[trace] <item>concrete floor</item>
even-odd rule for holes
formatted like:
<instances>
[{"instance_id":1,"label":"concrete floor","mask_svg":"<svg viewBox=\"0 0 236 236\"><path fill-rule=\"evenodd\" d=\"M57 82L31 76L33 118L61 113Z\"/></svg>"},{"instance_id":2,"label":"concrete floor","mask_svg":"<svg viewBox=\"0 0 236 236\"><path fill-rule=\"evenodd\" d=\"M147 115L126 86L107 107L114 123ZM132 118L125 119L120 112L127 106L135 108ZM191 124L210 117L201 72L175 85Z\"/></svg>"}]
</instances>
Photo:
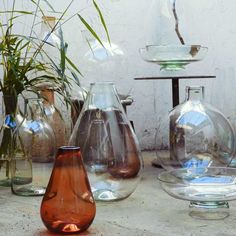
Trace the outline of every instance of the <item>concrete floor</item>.
<instances>
[{"instance_id":1,"label":"concrete floor","mask_svg":"<svg viewBox=\"0 0 236 236\"><path fill-rule=\"evenodd\" d=\"M200 235L207 236L236 236L236 202L230 202L230 216L223 220L213 221L199 220L191 218L188 214L188 202L175 199L163 192L157 179L157 175L162 170L151 166L151 161L156 158L155 152L143 152L143 157L145 161L145 169L143 174L143 178L136 190L129 198L118 202L106 203L97 203L97 213L94 221L87 232L78 235L114 236L116 235L123 236L187 236L196 236ZM6 189L0 189L0 236L46 236L55 235L48 232L40 219L39 209L42 197L21 197L11 194L10 189Z\"/></svg>"}]
</instances>

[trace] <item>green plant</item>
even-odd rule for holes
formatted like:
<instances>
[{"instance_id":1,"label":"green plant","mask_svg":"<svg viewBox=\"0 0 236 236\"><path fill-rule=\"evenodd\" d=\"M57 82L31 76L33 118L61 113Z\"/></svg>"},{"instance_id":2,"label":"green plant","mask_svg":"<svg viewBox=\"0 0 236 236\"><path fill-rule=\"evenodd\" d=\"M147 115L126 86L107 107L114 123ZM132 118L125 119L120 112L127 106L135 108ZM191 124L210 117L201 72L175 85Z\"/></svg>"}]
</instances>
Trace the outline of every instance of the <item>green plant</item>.
<instances>
[{"instance_id":1,"label":"green plant","mask_svg":"<svg viewBox=\"0 0 236 236\"><path fill-rule=\"evenodd\" d=\"M67 22L72 17L78 16L84 25L101 44L102 43L95 31L81 15L79 11L74 15L66 18L66 14L74 1L75 0L71 0L63 12L61 12L55 25L51 30L50 34L41 40L34 36L34 28L37 24L37 20L46 15L41 5L42 2L48 6L52 12L56 13L52 5L46 0L31 0L26 2L34 7L34 11L27 11L16 8L16 0L0 0L3 6L9 5L11 9L4 9L4 11L0 11L0 39L0 71L2 71L2 80L0 80L0 90L3 96L7 117L12 125L3 130L3 136L0 142L0 159L9 156L9 151L14 145L13 138L15 117L17 109L17 104L18 96L26 91L30 91L40 96L38 86L43 83L47 83L53 84L55 90L64 100L66 105L71 104L70 97L71 82L73 81L80 87L79 77L82 75L77 67L67 55L68 44L64 41L61 25ZM47 39L54 30L58 30L58 35L60 39L60 43L57 48L59 57L59 63L49 56L44 47L47 43ZM33 18L31 29L29 35L15 33L15 25L18 20L24 16L29 16ZM107 28L101 12L95 0L92 0L93 5L109 38ZM2 126L9 126L6 123ZM4 127L1 127L1 132Z\"/></svg>"}]
</instances>

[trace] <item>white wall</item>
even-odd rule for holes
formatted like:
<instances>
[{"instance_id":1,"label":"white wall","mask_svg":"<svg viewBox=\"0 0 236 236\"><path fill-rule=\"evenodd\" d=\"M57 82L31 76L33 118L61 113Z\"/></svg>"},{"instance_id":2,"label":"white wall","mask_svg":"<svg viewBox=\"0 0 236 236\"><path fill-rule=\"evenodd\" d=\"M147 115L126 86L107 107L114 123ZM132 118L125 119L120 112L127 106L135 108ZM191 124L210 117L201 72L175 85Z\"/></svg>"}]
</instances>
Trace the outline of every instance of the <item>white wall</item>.
<instances>
[{"instance_id":1,"label":"white wall","mask_svg":"<svg viewBox=\"0 0 236 236\"><path fill-rule=\"evenodd\" d=\"M124 53L124 55L115 56L107 61L98 63L90 62L83 56L88 49L82 37L81 32L83 27L76 16L62 27L65 35L65 39L69 44L68 52L75 62L79 65L84 77L81 81L84 86L88 86L89 82L104 80L114 81L120 93L124 94L130 92L134 98L135 102L128 109L128 115L130 119L134 121L135 130L141 145L142 149L162 148L168 146L168 113L171 108L171 81L133 81L135 77L170 75L173 74L160 71L158 65L148 63L142 60L139 54L138 49L151 42L156 43L161 40L164 44L165 38L163 35L171 25L160 24L160 2L166 0L97 0L102 9L108 26L112 42L119 46ZM235 24L236 0L177 0L177 10L179 14L180 24L180 30L187 44L201 44L209 48L206 58L201 62L194 63L177 74L190 75L216 75L218 79L184 81L180 81L181 102L184 98L184 87L187 85L202 85L206 86L206 100L216 106L223 112L236 124L236 94L235 90L236 86L235 70L236 66L235 56L236 52L236 28ZM95 27L101 36L103 31L97 24L98 19L91 7L90 8L81 12ZM92 2L85 0L84 1L76 0L67 16L74 13L77 7L82 9L83 5ZM59 10L64 8L68 1L59 0L55 8ZM155 147L155 134L157 130L157 144ZM72 94L76 94L75 90Z\"/></svg>"},{"instance_id":2,"label":"white wall","mask_svg":"<svg viewBox=\"0 0 236 236\"><path fill-rule=\"evenodd\" d=\"M112 40L124 50L125 54L116 66L107 68L104 74L106 78L100 78L97 68L93 70L84 62L81 69L85 71L88 76L82 80L86 85L88 81L105 79L106 80L114 80L120 93L128 93L130 90L135 100L132 106L128 108L128 112L129 118L133 120L138 138L143 149L162 148L168 146L168 113L171 108L171 81L134 81L133 78L138 77L168 75L172 75L172 73L161 72L158 65L148 63L142 60L139 54L138 49L144 46L148 43L160 40L160 36L163 44L165 39L161 33L168 31L164 25L160 24L160 2L165 0L148 1L146 0L120 0L114 1L100 0L99 2L102 7L109 29ZM186 85L202 85L206 86L206 100L217 107L236 124L236 92L235 94L236 83L235 73L236 63L234 59L236 50L236 30L235 23L236 1L232 0L225 1L221 0L177 0L177 10L179 14L180 26L180 30L187 44L200 44L209 47L207 56L203 61L187 66L186 70L177 73L181 75L216 75L218 79L204 80L180 81L181 102L184 98L184 89ZM76 48L80 43L79 38L74 37L70 48ZM72 38L73 32L68 29L68 38ZM155 147L155 134L158 130L157 139L157 144ZM80 55L72 55L76 58ZM84 58L78 58L81 62Z\"/></svg>"}]
</instances>

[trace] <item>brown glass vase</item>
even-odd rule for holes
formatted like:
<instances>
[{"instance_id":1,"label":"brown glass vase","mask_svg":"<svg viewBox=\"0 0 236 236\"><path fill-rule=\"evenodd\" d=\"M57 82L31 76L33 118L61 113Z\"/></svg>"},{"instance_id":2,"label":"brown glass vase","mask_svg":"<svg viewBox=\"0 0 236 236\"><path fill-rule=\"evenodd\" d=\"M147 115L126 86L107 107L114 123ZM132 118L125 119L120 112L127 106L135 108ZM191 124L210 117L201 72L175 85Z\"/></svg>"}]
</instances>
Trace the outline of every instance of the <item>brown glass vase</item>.
<instances>
[{"instance_id":1,"label":"brown glass vase","mask_svg":"<svg viewBox=\"0 0 236 236\"><path fill-rule=\"evenodd\" d=\"M83 164L79 147L69 146L64 147L59 147L53 170L44 196L41 205L41 217L43 222L49 231L56 233L68 234L81 232L86 230L90 225L95 217L96 209L95 202L92 195L86 171Z\"/></svg>"}]
</instances>

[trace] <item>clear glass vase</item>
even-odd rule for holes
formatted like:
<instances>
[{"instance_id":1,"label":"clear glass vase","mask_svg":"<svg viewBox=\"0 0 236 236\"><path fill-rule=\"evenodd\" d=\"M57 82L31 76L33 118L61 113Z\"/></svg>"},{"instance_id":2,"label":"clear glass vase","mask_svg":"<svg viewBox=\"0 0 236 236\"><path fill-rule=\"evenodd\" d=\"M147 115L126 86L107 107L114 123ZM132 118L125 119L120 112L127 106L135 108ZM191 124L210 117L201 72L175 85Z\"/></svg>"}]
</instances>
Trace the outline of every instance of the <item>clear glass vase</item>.
<instances>
[{"instance_id":1,"label":"clear glass vase","mask_svg":"<svg viewBox=\"0 0 236 236\"><path fill-rule=\"evenodd\" d=\"M17 131L17 137L20 137L18 143L24 146L24 152L25 158L21 159L16 157L12 159L11 163L12 169L12 192L17 195L28 196L35 196L44 194L48 183L52 168L54 160L55 152L55 137L52 129L46 120L41 99L31 98L33 99L27 99L25 103L26 105L24 112L19 115L18 120L22 123Z\"/></svg>"},{"instance_id":2,"label":"clear glass vase","mask_svg":"<svg viewBox=\"0 0 236 236\"><path fill-rule=\"evenodd\" d=\"M140 178L140 171L142 168L142 162L141 155L136 137L123 109L113 84L108 82L92 83L82 110L74 128L70 140L70 144L79 146L81 149L83 160L88 173L89 178L95 200L108 201L116 200L126 198L135 190Z\"/></svg>"},{"instance_id":3,"label":"clear glass vase","mask_svg":"<svg viewBox=\"0 0 236 236\"><path fill-rule=\"evenodd\" d=\"M16 117L18 113L18 111L17 107L18 101L17 97L8 96L6 95L7 96L2 96L2 104L0 124L0 186L10 187L11 185L11 160L13 157L13 155L17 155L19 159L20 158L24 158L23 153L20 146L17 147L15 142L17 130L21 124L16 122Z\"/></svg>"},{"instance_id":4,"label":"clear glass vase","mask_svg":"<svg viewBox=\"0 0 236 236\"><path fill-rule=\"evenodd\" d=\"M50 232L67 234L82 232L88 228L94 219L96 211L95 202L93 198L87 175L82 160L79 147L67 147L59 147L54 166L47 189L42 201L40 213L43 222Z\"/></svg>"},{"instance_id":5,"label":"clear glass vase","mask_svg":"<svg viewBox=\"0 0 236 236\"><path fill-rule=\"evenodd\" d=\"M65 123L59 110L56 109L55 104L55 100L54 96L55 96L53 88L45 87L40 89L41 91L40 93L43 98L44 98L43 102L43 106L46 117L49 124L53 130L55 135L56 143L56 148L58 148L65 145L66 143L66 130Z\"/></svg>"},{"instance_id":6,"label":"clear glass vase","mask_svg":"<svg viewBox=\"0 0 236 236\"><path fill-rule=\"evenodd\" d=\"M170 151L170 157L159 157L160 162L163 167L167 169L180 168L200 168L228 166L231 162L233 158L235 149L235 137L233 129L231 125L225 116L211 105L204 102L204 87L186 87L186 98L185 102L175 107L169 114L169 129Z\"/></svg>"}]
</instances>

